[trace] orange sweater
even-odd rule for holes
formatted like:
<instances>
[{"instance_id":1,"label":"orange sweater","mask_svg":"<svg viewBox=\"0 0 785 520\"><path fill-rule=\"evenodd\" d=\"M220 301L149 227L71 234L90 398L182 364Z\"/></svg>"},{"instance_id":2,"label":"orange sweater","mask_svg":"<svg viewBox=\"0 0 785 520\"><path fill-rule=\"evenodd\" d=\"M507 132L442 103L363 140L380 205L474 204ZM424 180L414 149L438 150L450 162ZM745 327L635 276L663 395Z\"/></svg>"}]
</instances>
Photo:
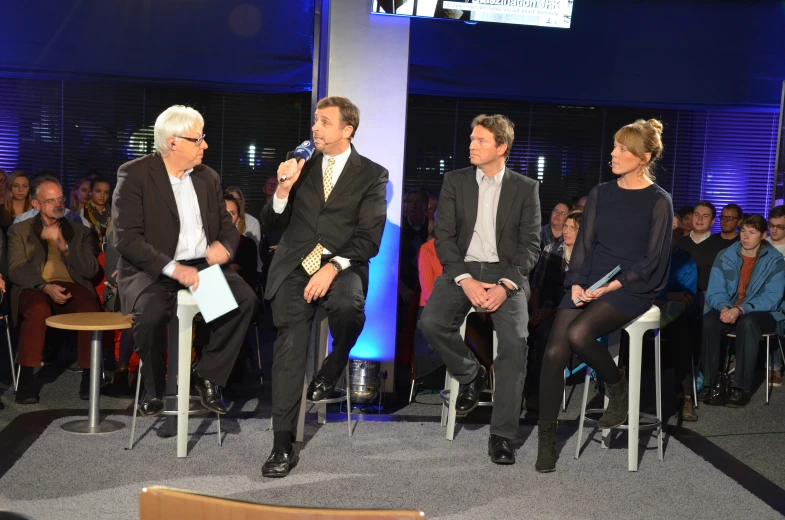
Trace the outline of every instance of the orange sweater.
<instances>
[{"instance_id":1,"label":"orange sweater","mask_svg":"<svg viewBox=\"0 0 785 520\"><path fill-rule=\"evenodd\" d=\"M430 297L433 290L436 278L443 273L443 268L437 256L435 248L435 240L432 238L421 246L418 255L418 273L421 290L419 306L424 307Z\"/></svg>"}]
</instances>

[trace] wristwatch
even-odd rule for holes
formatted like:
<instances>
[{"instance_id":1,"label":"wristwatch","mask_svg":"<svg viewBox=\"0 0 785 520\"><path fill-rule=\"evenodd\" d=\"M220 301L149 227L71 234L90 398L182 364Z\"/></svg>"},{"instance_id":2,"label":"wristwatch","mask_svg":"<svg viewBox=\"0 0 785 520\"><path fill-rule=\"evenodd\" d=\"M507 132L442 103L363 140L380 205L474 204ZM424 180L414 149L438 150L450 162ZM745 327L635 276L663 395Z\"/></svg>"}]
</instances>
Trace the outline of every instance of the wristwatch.
<instances>
[{"instance_id":1,"label":"wristwatch","mask_svg":"<svg viewBox=\"0 0 785 520\"><path fill-rule=\"evenodd\" d=\"M341 264L336 260L330 260L330 262L334 268L336 272L341 272L343 268Z\"/></svg>"},{"instance_id":2,"label":"wristwatch","mask_svg":"<svg viewBox=\"0 0 785 520\"><path fill-rule=\"evenodd\" d=\"M515 290L513 289L508 288L506 284L503 283L503 281L499 281L498 280L497 285L499 285L505 290L507 298L511 298L515 292Z\"/></svg>"}]
</instances>

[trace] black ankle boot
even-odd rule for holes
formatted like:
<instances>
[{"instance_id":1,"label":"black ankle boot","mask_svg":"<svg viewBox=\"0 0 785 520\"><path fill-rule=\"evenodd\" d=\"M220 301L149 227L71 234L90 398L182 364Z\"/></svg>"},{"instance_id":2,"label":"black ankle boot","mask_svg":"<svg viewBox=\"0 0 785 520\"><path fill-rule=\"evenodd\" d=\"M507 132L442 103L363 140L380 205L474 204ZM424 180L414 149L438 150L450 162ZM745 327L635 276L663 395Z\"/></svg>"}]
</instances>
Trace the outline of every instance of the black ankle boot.
<instances>
[{"instance_id":1,"label":"black ankle boot","mask_svg":"<svg viewBox=\"0 0 785 520\"><path fill-rule=\"evenodd\" d=\"M16 390L15 402L21 404L35 404L39 402L39 395L34 380L34 374L33 367L25 367L20 367L17 391Z\"/></svg>"},{"instance_id":2,"label":"black ankle boot","mask_svg":"<svg viewBox=\"0 0 785 520\"><path fill-rule=\"evenodd\" d=\"M556 456L555 449L555 437L557 421L538 421L538 453L535 468L537 472L544 473L555 471Z\"/></svg>"},{"instance_id":3,"label":"black ankle boot","mask_svg":"<svg viewBox=\"0 0 785 520\"><path fill-rule=\"evenodd\" d=\"M606 395L609 400L608 405L604 413L597 422L597 426L602 429L606 429L618 427L626 421L628 413L629 395L629 386L625 371L620 369L621 377L621 381L615 384L606 384Z\"/></svg>"}]
</instances>

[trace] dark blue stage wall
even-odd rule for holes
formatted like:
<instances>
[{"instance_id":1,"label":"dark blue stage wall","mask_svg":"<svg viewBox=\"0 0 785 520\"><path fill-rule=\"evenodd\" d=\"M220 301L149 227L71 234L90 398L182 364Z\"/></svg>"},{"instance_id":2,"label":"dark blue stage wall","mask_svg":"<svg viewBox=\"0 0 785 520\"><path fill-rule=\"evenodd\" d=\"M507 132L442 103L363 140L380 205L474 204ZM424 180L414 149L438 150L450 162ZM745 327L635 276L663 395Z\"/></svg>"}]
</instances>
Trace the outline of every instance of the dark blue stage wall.
<instances>
[{"instance_id":1,"label":"dark blue stage wall","mask_svg":"<svg viewBox=\"0 0 785 520\"><path fill-rule=\"evenodd\" d=\"M447 96L513 99L532 101L590 104L680 107L745 107L778 108L785 69L785 2L769 0L648 0L575 0L571 29L562 29L482 23L473 26L459 21L413 19L411 26L410 93Z\"/></svg>"},{"instance_id":2,"label":"dark blue stage wall","mask_svg":"<svg viewBox=\"0 0 785 520\"><path fill-rule=\"evenodd\" d=\"M134 77L144 81L155 80L185 84L199 82L231 84L243 90L272 93L310 91L312 75L313 0L123 0L2 0L0 4L0 20L4 21L0 35L0 74L48 76L57 79L74 79L94 75Z\"/></svg>"}]
</instances>

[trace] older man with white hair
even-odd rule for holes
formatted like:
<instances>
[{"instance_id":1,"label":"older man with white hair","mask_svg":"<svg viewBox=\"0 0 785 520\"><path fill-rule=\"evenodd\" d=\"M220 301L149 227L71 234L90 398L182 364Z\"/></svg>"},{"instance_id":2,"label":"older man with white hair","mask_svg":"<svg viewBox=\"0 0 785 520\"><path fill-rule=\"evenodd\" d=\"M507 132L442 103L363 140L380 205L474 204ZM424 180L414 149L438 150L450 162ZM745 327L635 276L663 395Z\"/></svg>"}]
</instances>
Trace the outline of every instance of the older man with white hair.
<instances>
[{"instance_id":1,"label":"older man with white hair","mask_svg":"<svg viewBox=\"0 0 785 520\"><path fill-rule=\"evenodd\" d=\"M121 256L118 266L118 286L122 311L134 315L133 333L136 351L143 363L141 371L146 393L140 404L142 415L160 415L163 410L163 394L165 386L164 353L167 344L166 327L176 311L177 292L181 289L198 286L200 270L216 264L220 265L238 304L237 309L211 322L210 340L192 377L203 406L220 414L227 412L218 388L226 383L243 341L256 306L256 298L250 287L228 267L239 243L239 234L226 210L218 174L201 161L208 146L203 133L204 119L194 108L176 105L159 114L154 127L155 153L130 161L119 168L112 209L116 247Z\"/></svg>"}]
</instances>

